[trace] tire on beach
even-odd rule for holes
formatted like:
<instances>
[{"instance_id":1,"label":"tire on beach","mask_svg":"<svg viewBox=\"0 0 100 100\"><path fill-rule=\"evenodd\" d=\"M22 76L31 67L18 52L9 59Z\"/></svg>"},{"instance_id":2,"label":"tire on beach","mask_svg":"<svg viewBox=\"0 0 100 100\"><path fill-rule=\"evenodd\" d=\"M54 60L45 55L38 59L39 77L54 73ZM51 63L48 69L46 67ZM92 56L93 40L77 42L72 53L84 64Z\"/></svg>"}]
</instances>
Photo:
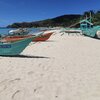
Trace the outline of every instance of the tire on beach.
<instances>
[{"instance_id":1,"label":"tire on beach","mask_svg":"<svg viewBox=\"0 0 100 100\"><path fill-rule=\"evenodd\" d=\"M96 36L96 38L100 39L100 31L97 31Z\"/></svg>"}]
</instances>

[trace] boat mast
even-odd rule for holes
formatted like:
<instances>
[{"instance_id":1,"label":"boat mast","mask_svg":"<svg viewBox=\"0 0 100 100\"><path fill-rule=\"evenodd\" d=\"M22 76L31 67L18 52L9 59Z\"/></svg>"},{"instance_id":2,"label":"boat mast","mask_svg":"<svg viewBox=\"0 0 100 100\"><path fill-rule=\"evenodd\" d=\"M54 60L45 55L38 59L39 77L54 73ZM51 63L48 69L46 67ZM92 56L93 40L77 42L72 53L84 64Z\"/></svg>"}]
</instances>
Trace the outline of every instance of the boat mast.
<instances>
[{"instance_id":1,"label":"boat mast","mask_svg":"<svg viewBox=\"0 0 100 100\"><path fill-rule=\"evenodd\" d=\"M92 21L92 16L90 11L90 24Z\"/></svg>"}]
</instances>

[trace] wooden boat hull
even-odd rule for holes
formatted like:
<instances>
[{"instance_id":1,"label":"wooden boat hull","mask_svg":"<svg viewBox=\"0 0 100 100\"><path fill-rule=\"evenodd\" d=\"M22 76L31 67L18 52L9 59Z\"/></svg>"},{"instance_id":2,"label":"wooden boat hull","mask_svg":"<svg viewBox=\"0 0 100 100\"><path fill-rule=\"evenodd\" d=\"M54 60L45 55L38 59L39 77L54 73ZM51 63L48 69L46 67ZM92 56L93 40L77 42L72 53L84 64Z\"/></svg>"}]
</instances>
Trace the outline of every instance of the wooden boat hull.
<instances>
[{"instance_id":1,"label":"wooden boat hull","mask_svg":"<svg viewBox=\"0 0 100 100\"><path fill-rule=\"evenodd\" d=\"M19 55L29 44L35 37L30 37L32 38L28 38L20 40L15 42L9 43L1 43L0 41L0 54L1 56L12 55Z\"/></svg>"},{"instance_id":2,"label":"wooden boat hull","mask_svg":"<svg viewBox=\"0 0 100 100\"><path fill-rule=\"evenodd\" d=\"M54 32L50 32L50 33L45 34L38 37L33 40L33 42L44 41L48 40L53 33Z\"/></svg>"},{"instance_id":3,"label":"wooden boat hull","mask_svg":"<svg viewBox=\"0 0 100 100\"><path fill-rule=\"evenodd\" d=\"M24 39L24 38L28 38L34 36L32 35L26 35L20 36L21 35L17 36L14 36L6 37L2 40L0 41L7 42L13 42ZM50 32L50 33L43 34L39 36L32 40L34 42L44 41L48 40L53 33L54 32Z\"/></svg>"},{"instance_id":4,"label":"wooden boat hull","mask_svg":"<svg viewBox=\"0 0 100 100\"><path fill-rule=\"evenodd\" d=\"M93 28L83 29L82 30L83 35L85 35L91 37L95 37L96 35L99 39L99 35L98 37L97 35L97 31L100 30L100 26L94 26Z\"/></svg>"},{"instance_id":5,"label":"wooden boat hull","mask_svg":"<svg viewBox=\"0 0 100 100\"><path fill-rule=\"evenodd\" d=\"M24 36L10 36L6 37L0 41L7 42L13 42L21 40L27 38L32 37L32 35L28 35Z\"/></svg>"}]
</instances>

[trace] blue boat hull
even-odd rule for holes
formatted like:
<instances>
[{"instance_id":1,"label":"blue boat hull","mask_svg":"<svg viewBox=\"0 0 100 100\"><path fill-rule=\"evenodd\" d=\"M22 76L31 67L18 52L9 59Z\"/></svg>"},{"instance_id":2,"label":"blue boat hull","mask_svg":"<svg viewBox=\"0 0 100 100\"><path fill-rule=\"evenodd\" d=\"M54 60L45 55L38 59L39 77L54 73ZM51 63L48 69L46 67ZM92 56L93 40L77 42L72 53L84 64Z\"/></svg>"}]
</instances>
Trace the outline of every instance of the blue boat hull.
<instances>
[{"instance_id":1,"label":"blue boat hull","mask_svg":"<svg viewBox=\"0 0 100 100\"><path fill-rule=\"evenodd\" d=\"M27 38L16 42L10 43L0 43L0 55L6 55L4 56L9 55L19 55L29 44L35 37L30 37L32 38Z\"/></svg>"}]
</instances>

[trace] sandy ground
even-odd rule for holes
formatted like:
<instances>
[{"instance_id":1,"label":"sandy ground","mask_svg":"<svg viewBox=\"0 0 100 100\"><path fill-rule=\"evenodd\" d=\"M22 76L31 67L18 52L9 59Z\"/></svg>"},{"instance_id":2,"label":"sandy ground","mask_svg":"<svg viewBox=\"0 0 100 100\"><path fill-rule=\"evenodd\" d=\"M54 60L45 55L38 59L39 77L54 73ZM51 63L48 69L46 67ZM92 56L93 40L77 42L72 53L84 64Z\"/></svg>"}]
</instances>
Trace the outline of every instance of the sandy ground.
<instances>
[{"instance_id":1,"label":"sandy ground","mask_svg":"<svg viewBox=\"0 0 100 100\"><path fill-rule=\"evenodd\" d=\"M54 34L56 35L52 35L50 39L46 42L31 43L22 53L22 56L14 57L0 57L0 100L100 100L100 40L93 39L88 37L78 36L69 36L65 34L61 36L61 34Z\"/></svg>"}]
</instances>

